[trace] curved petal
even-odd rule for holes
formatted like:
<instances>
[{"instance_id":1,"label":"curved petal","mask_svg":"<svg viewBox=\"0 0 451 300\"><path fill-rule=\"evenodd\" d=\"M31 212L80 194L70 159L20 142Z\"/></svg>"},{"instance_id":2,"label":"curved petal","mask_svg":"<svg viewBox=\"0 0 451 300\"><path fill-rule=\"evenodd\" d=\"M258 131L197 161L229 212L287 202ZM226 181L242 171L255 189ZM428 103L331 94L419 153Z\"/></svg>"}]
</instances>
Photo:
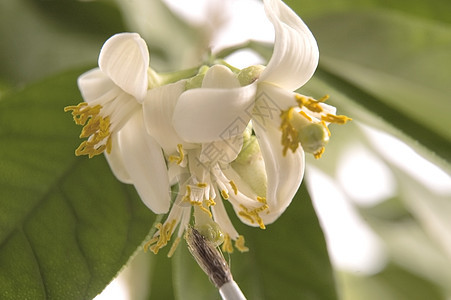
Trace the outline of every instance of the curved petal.
<instances>
[{"instance_id":1,"label":"curved petal","mask_svg":"<svg viewBox=\"0 0 451 300\"><path fill-rule=\"evenodd\" d=\"M173 119L174 128L183 139L189 142L204 143L228 139L232 138L237 135L241 135L248 124L250 119L255 97L257 85L255 83L244 87L229 89L202 88L189 90L181 95L175 109Z\"/></svg>"},{"instance_id":2,"label":"curved petal","mask_svg":"<svg viewBox=\"0 0 451 300\"><path fill-rule=\"evenodd\" d=\"M123 159L123 155L119 146L118 140L118 136L114 135L112 138L112 144L111 153L107 154L106 150L104 153L108 163L113 173L118 180L124 183L131 184L133 183L125 165Z\"/></svg>"},{"instance_id":3,"label":"curved petal","mask_svg":"<svg viewBox=\"0 0 451 300\"><path fill-rule=\"evenodd\" d=\"M166 165L162 151L157 143L145 130L142 118L142 113L139 111L127 122L118 134L119 138L119 144L122 155L123 163L141 199L147 207L157 214L165 213L169 210L170 204L170 191L169 182Z\"/></svg>"},{"instance_id":4,"label":"curved petal","mask_svg":"<svg viewBox=\"0 0 451 300\"><path fill-rule=\"evenodd\" d=\"M171 154L175 152L178 144L183 144L183 142L175 130L172 123L172 118L176 104L180 95L184 90L185 86L185 81L180 81L173 84L170 84L149 90L143 103L144 122L148 133L160 144L166 154Z\"/></svg>"},{"instance_id":5,"label":"curved petal","mask_svg":"<svg viewBox=\"0 0 451 300\"><path fill-rule=\"evenodd\" d=\"M236 75L228 68L222 65L214 65L207 71L204 78L202 82L202 88L220 88L227 89L236 88L240 87L240 83Z\"/></svg>"},{"instance_id":6,"label":"curved petal","mask_svg":"<svg viewBox=\"0 0 451 300\"><path fill-rule=\"evenodd\" d=\"M117 88L113 81L102 72L99 68L96 68L91 70L84 73L78 77L77 83L82 96L84 100L88 103L95 101L100 98Z\"/></svg>"},{"instance_id":7,"label":"curved petal","mask_svg":"<svg viewBox=\"0 0 451 300\"><path fill-rule=\"evenodd\" d=\"M265 163L267 175L267 193L266 198L269 214L263 213L260 216L265 224L273 223L285 210L289 205L299 187L303 177L305 165L305 157L301 146L294 153L288 152L284 157L282 153L281 136L281 131L276 127L272 126L262 127L258 124L254 124L254 130L256 134Z\"/></svg>"},{"instance_id":8,"label":"curved petal","mask_svg":"<svg viewBox=\"0 0 451 300\"><path fill-rule=\"evenodd\" d=\"M253 124L258 124L264 127L269 126L269 123L276 127L280 126L281 119L280 116L281 111L297 105L295 98L296 94L280 87L267 82L259 82L256 99L253 111Z\"/></svg>"},{"instance_id":9,"label":"curved petal","mask_svg":"<svg viewBox=\"0 0 451 300\"><path fill-rule=\"evenodd\" d=\"M121 33L113 36L106 41L101 50L98 62L100 69L117 85L126 92L134 96L141 103L147 91L148 83L148 77L147 72L149 65L149 54L147 46L144 40L136 33Z\"/></svg>"},{"instance_id":10,"label":"curved petal","mask_svg":"<svg viewBox=\"0 0 451 300\"><path fill-rule=\"evenodd\" d=\"M268 81L290 90L295 90L302 86L310 79L317 67L319 56L319 50L315 39L311 32L304 22L285 4L279 0L265 0L264 3L265 10L268 18L273 25L275 30L275 41L273 54L266 69L262 73L259 81Z\"/></svg>"}]
</instances>

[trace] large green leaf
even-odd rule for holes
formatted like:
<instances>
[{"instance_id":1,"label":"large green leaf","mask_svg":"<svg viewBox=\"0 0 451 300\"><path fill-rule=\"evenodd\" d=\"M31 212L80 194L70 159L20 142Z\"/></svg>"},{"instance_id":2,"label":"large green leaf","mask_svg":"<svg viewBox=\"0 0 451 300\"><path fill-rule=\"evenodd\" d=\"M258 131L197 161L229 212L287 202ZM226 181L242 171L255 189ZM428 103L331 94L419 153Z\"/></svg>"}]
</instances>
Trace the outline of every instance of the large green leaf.
<instances>
[{"instance_id":1,"label":"large green leaf","mask_svg":"<svg viewBox=\"0 0 451 300\"><path fill-rule=\"evenodd\" d=\"M81 64L91 64L95 62L101 46L107 38L116 33L124 31L120 13L114 6L104 1L74 1L54 0L50 1L32 0L1 0L0 5L0 78L15 85L19 85L33 81L63 70L69 67L77 67Z\"/></svg>"},{"instance_id":2,"label":"large green leaf","mask_svg":"<svg viewBox=\"0 0 451 300\"><path fill-rule=\"evenodd\" d=\"M245 236L247 245L251 250L246 253L233 253L228 259L234 277L246 296L250 299L337 299L333 274L327 253L325 241L308 193L303 184L286 212L275 223L268 226L266 230L241 225L235 217L233 221L239 232ZM205 275L196 264L186 249L178 249L175 258L175 288L178 299L219 299L218 293ZM179 248L186 248L186 245L180 245Z\"/></svg>"},{"instance_id":3,"label":"large green leaf","mask_svg":"<svg viewBox=\"0 0 451 300\"><path fill-rule=\"evenodd\" d=\"M127 261L147 234L154 219L153 214L143 205L132 187L123 185L115 179L103 157L90 159L74 157L74 150L79 141L77 137L80 129L73 123L69 114L63 112L63 107L77 102L80 98L75 82L81 71L74 71L43 81L15 94L11 94L0 101L0 264L0 299L91 299L102 290Z\"/></svg>"}]
</instances>

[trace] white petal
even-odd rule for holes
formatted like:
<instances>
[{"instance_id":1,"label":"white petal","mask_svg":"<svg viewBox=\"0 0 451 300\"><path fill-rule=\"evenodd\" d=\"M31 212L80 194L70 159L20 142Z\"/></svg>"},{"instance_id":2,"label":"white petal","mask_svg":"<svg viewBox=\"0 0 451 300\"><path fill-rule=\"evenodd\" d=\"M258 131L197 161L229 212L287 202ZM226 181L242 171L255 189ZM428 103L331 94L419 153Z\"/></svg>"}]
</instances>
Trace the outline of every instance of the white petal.
<instances>
[{"instance_id":1,"label":"white petal","mask_svg":"<svg viewBox=\"0 0 451 300\"><path fill-rule=\"evenodd\" d=\"M254 123L254 129L257 136L264 160L268 179L266 200L269 207L269 214L261 213L260 216L265 224L273 223L285 210L289 205L299 187L303 177L305 164L305 157L301 146L293 153L289 150L285 156L282 155L281 132L277 127L270 126L264 127Z\"/></svg>"},{"instance_id":2,"label":"white petal","mask_svg":"<svg viewBox=\"0 0 451 300\"><path fill-rule=\"evenodd\" d=\"M167 154L173 154L177 149L177 144L183 144L183 142L175 130L172 123L172 118L176 104L180 95L184 90L185 86L185 81L179 81L179 82L159 87L149 90L143 103L144 121L147 131L161 146Z\"/></svg>"},{"instance_id":3,"label":"white petal","mask_svg":"<svg viewBox=\"0 0 451 300\"><path fill-rule=\"evenodd\" d=\"M280 126L280 116L281 110L286 110L289 108L297 105L295 98L295 93L266 82L259 82L257 95L253 111L253 124L258 124L263 127L270 126L267 124L271 124L274 126Z\"/></svg>"},{"instance_id":4,"label":"white petal","mask_svg":"<svg viewBox=\"0 0 451 300\"><path fill-rule=\"evenodd\" d=\"M262 73L260 80L274 83L284 88L291 90L295 90L302 86L310 79L317 67L319 56L319 50L315 39L311 32L303 21L285 4L279 0L265 0L264 5L267 16L273 25L275 30L275 38L274 51L266 69Z\"/></svg>"},{"instance_id":5,"label":"white petal","mask_svg":"<svg viewBox=\"0 0 451 300\"><path fill-rule=\"evenodd\" d=\"M229 235L231 239L235 240L240 236L234 227L228 215L223 203L222 199L218 198L214 200L216 200L216 205L212 206L211 205L211 209L215 222L217 222L223 232Z\"/></svg>"},{"instance_id":6,"label":"white petal","mask_svg":"<svg viewBox=\"0 0 451 300\"><path fill-rule=\"evenodd\" d=\"M204 78L202 82L202 88L222 88L227 89L240 87L239 81L234 73L228 68L222 65L214 65L207 71Z\"/></svg>"},{"instance_id":7,"label":"white petal","mask_svg":"<svg viewBox=\"0 0 451 300\"><path fill-rule=\"evenodd\" d=\"M147 46L144 40L136 33L121 33L113 36L106 41L101 50L98 63L101 70L117 85L126 92L134 96L141 103L147 91L148 83L147 71L149 66L149 54Z\"/></svg>"},{"instance_id":8,"label":"white petal","mask_svg":"<svg viewBox=\"0 0 451 300\"><path fill-rule=\"evenodd\" d=\"M102 98L107 94L117 89L116 85L112 82L110 78L105 75L99 68L96 68L91 70L84 73L78 78L77 83L83 98L86 102L90 103L96 101L100 98ZM109 101L111 97L104 98L107 101L99 101L104 102Z\"/></svg>"},{"instance_id":9,"label":"white petal","mask_svg":"<svg viewBox=\"0 0 451 300\"><path fill-rule=\"evenodd\" d=\"M130 177L135 187L143 202L154 212L158 214L165 213L169 210L170 202L170 189L166 166L162 151L160 147L152 137L148 135L144 127L141 112L137 112L122 129L119 133L119 143L122 154L123 162Z\"/></svg>"},{"instance_id":10,"label":"white petal","mask_svg":"<svg viewBox=\"0 0 451 300\"><path fill-rule=\"evenodd\" d=\"M236 159L242 148L243 143L243 139L242 135L238 135L233 138L225 140L215 141L217 142L207 143L203 144L201 152L199 156L200 162L205 163L207 162L211 164L217 163L224 164L228 164L232 161Z\"/></svg>"},{"instance_id":11,"label":"white petal","mask_svg":"<svg viewBox=\"0 0 451 300\"><path fill-rule=\"evenodd\" d=\"M174 112L173 123L176 131L183 139L189 142L202 143L228 139L232 138L237 135L241 135L249 122L254 102L257 85L255 83L244 87L229 89L202 88L189 90L181 95Z\"/></svg>"},{"instance_id":12,"label":"white petal","mask_svg":"<svg viewBox=\"0 0 451 300\"><path fill-rule=\"evenodd\" d=\"M105 156L113 173L119 181L124 183L131 184L133 183L124 163L123 156L118 141L118 135L113 135L112 138L112 143L111 154L107 154L105 151Z\"/></svg>"}]
</instances>

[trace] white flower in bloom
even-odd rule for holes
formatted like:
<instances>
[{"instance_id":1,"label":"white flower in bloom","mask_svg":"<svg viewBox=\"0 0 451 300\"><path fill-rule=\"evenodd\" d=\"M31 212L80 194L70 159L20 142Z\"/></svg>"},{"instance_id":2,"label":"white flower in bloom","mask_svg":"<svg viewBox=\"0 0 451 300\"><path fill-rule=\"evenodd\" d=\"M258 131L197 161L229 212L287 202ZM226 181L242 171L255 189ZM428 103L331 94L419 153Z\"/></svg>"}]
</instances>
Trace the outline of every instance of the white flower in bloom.
<instances>
[{"instance_id":1,"label":"white flower in bloom","mask_svg":"<svg viewBox=\"0 0 451 300\"><path fill-rule=\"evenodd\" d=\"M190 220L193 206L196 220L196 226L203 228L203 234L218 242L224 240L223 251L233 252L231 240L235 240L235 247L241 251L248 250L244 245L244 238L237 233L228 216L223 203L223 199L227 200L233 204L241 207L242 215L260 224L263 229L264 225L257 214L266 209L265 194L260 195L248 188L245 193L239 189L243 181L231 165L237 158L242 149L243 141L242 131L238 135L234 132L229 137L225 131L220 139L203 143L199 141L192 143L186 140L183 135L179 135L173 125L177 120L173 119L174 113L182 102L186 94L193 90L184 91L190 82L185 80L150 90L143 104L144 118L148 132L162 146L167 158L171 184L178 183L178 193L166 221L162 224L158 224L158 230L154 238L149 243L151 251L157 252L161 247L165 246L178 226L177 238L169 254L171 255ZM247 93L244 97L242 91L239 97L223 98L221 93L217 93L217 89L222 88L226 91L231 90L238 90L240 84L235 74L223 65L217 65L212 67L206 72L201 84L201 89L216 91L211 100L217 104L217 109L227 110L226 106L233 105L237 101L251 101L255 94L256 86L249 86ZM207 114L191 121L204 124L201 130L208 131L216 126L216 122ZM193 108L198 104L192 102Z\"/></svg>"},{"instance_id":2,"label":"white flower in bloom","mask_svg":"<svg viewBox=\"0 0 451 300\"><path fill-rule=\"evenodd\" d=\"M318 61L318 49L314 37L300 18L280 0L264 0L265 12L275 28L276 37L273 55L267 67L253 66L240 71L225 65L200 68L198 75L162 86L159 77L148 67L149 57L146 44L137 34L127 33L116 35L106 42L99 57L99 67L81 76L78 84L86 102L65 109L72 110L76 123L84 126L81 137L86 139L76 151L77 155L86 154L91 157L106 150L109 164L117 178L126 183L134 184L143 202L155 213L169 213L165 221L157 225L158 230L146 246L156 253L168 243L177 229L177 237L169 253L173 253L194 212L196 228L211 241L217 244L223 243L223 251L233 252L232 239L239 251L247 251L243 238L235 229L226 211L223 201L230 202L241 222L262 228L276 220L287 208L301 183L304 171L304 151L313 153L317 158L321 155L330 135L328 123L344 123L350 118L335 115L335 108L313 99L292 92L307 82L315 71ZM175 197L172 204L170 198L170 186L174 187Z\"/></svg>"},{"instance_id":3,"label":"white flower in bloom","mask_svg":"<svg viewBox=\"0 0 451 300\"><path fill-rule=\"evenodd\" d=\"M267 16L275 28L275 40L274 51L267 67L255 66L244 69L237 75L242 87L232 88L221 85L225 76L212 77L210 87L190 90L182 94L175 108L173 120L176 133L186 141L194 143L210 143L223 140L225 135L229 138L242 135L250 121L258 141L259 149L256 153L262 154L267 182L265 195L238 197L230 201L241 220L247 224L260 227L273 222L280 216L290 203L302 180L304 171L304 150L314 153L316 157L320 156L330 135L326 125L330 122L344 123L348 119L343 116L334 116L335 108L315 100L292 92L306 83L312 76L317 66L319 53L316 42L311 32L299 17L287 6L279 0L265 0L264 5ZM242 174L242 184L236 184L239 189L255 191L252 186L253 174ZM250 168L254 170L254 174L260 173L258 167L250 164Z\"/></svg>"},{"instance_id":4,"label":"white flower in bloom","mask_svg":"<svg viewBox=\"0 0 451 300\"><path fill-rule=\"evenodd\" d=\"M160 146L147 134L142 121L142 102L148 90L158 85L158 77L149 67L149 52L145 42L137 33L121 33L113 36L105 42L100 52L98 63L100 67L89 71L79 77L78 82L79 88L85 101L76 106L65 107L65 111L72 111L76 123L84 126L80 138L86 138L76 150L76 155L87 155L91 157L106 152L106 156L117 178L124 182L134 184L143 202L156 213L166 213L170 206L169 185L164 159ZM165 200L160 202L154 199Z\"/></svg>"}]
</instances>

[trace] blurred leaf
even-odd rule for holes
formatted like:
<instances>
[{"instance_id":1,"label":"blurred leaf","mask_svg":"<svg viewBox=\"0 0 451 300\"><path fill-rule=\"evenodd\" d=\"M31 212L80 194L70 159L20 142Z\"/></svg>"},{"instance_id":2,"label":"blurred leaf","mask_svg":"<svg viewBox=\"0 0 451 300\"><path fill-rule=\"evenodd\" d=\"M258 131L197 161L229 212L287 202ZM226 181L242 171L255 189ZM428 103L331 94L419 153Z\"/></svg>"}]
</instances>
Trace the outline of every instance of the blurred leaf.
<instances>
[{"instance_id":1,"label":"blurred leaf","mask_svg":"<svg viewBox=\"0 0 451 300\"><path fill-rule=\"evenodd\" d=\"M190 68L200 65L206 57L209 48L213 25L206 26L205 24L195 26L186 22L170 10L162 0L141 0L129 1L117 0L115 1L123 13L126 24L129 29L140 33L147 42L150 50L152 67L159 72L164 72ZM217 22L217 20L212 18L211 22Z\"/></svg>"},{"instance_id":2,"label":"blurred leaf","mask_svg":"<svg viewBox=\"0 0 451 300\"><path fill-rule=\"evenodd\" d=\"M445 58L451 50L451 31L445 28L425 23L399 15L379 12L337 14L313 20L310 24L317 36L322 54L320 66L314 78L304 89L313 90L321 96L327 93L332 96L332 103L336 103L340 113L347 112L356 120L390 131L416 149L428 149L446 161L451 162L451 135L448 129L451 125L451 120L448 116L449 108L448 98L451 88L447 81L451 74L450 60ZM449 162L446 166L439 159L435 159L444 168L449 168ZM434 159L429 151L428 158Z\"/></svg>"},{"instance_id":3,"label":"blurred leaf","mask_svg":"<svg viewBox=\"0 0 451 300\"><path fill-rule=\"evenodd\" d=\"M119 11L113 6L103 1L67 1L55 0L51 1L29 0L1 0L0 5L0 78L14 85L24 84L70 67L92 64L96 61L101 47L107 38L115 33L125 31Z\"/></svg>"},{"instance_id":4,"label":"blurred leaf","mask_svg":"<svg viewBox=\"0 0 451 300\"><path fill-rule=\"evenodd\" d=\"M369 300L377 300L381 299L388 300L421 300L425 299L436 300L443 300L446 298L441 293L437 286L426 280L413 274L401 267L395 264L390 264L385 270L380 273L367 277L350 274L340 274L339 277L344 283L344 288L343 293L344 299L351 300L358 300L362 299Z\"/></svg>"},{"instance_id":5,"label":"blurred leaf","mask_svg":"<svg viewBox=\"0 0 451 300\"><path fill-rule=\"evenodd\" d=\"M325 241L308 193L304 185L302 185L292 203L285 213L273 224L267 226L266 230L246 226L242 224L235 218L233 220L237 230L245 236L247 245L251 250L246 253L233 253L228 260L235 280L249 299L337 299L334 278L327 251ZM209 282L207 277L196 264L186 249L186 245L180 245L175 258L175 288L179 299L219 299L219 294Z\"/></svg>"},{"instance_id":6,"label":"blurred leaf","mask_svg":"<svg viewBox=\"0 0 451 300\"><path fill-rule=\"evenodd\" d=\"M152 253L145 253L151 257L151 266L150 295L148 298L149 300L154 299L175 299L174 294L172 271L172 259L168 258L165 251L160 251L163 252L156 255ZM182 244L181 248L185 246Z\"/></svg>"},{"instance_id":7,"label":"blurred leaf","mask_svg":"<svg viewBox=\"0 0 451 300\"><path fill-rule=\"evenodd\" d=\"M88 159L75 157L74 150L79 141L77 137L80 130L73 122L70 115L63 112L63 107L78 102L80 98L76 85L76 78L82 71L77 70L39 82L17 93L6 96L0 103L0 190L0 274L0 299L93 299L117 273L144 239L155 217L142 203L132 187L121 184L115 179L103 157Z\"/></svg>"},{"instance_id":8,"label":"blurred leaf","mask_svg":"<svg viewBox=\"0 0 451 300\"><path fill-rule=\"evenodd\" d=\"M327 17L328 26L322 26L324 19L312 23L320 37L319 41L322 51L322 57L319 76L350 94L353 87L356 95L361 97L355 99L426 146L430 145L435 148L444 143L444 148L448 150L451 143L451 133L447 129L451 124L448 96L451 92L451 88L447 80L451 75L451 62L448 58L451 51L451 28L432 25L402 16L379 11L370 13L350 13ZM445 158L450 159L449 151L438 150ZM419 127L424 127L423 132L417 133ZM435 136L430 139L425 139L431 135Z\"/></svg>"},{"instance_id":9,"label":"blurred leaf","mask_svg":"<svg viewBox=\"0 0 451 300\"><path fill-rule=\"evenodd\" d=\"M285 0L285 2L297 12L301 17L306 18L315 17L321 15L327 15L339 12L361 10L372 10L380 8L388 9L394 11L436 21L451 23L451 16L449 12L451 9L451 2L446 0L432 0L428 1L420 0L413 0L408 2L402 1L380 0L337 0L327 1L305 0L301 1L293 0Z\"/></svg>"}]
</instances>

